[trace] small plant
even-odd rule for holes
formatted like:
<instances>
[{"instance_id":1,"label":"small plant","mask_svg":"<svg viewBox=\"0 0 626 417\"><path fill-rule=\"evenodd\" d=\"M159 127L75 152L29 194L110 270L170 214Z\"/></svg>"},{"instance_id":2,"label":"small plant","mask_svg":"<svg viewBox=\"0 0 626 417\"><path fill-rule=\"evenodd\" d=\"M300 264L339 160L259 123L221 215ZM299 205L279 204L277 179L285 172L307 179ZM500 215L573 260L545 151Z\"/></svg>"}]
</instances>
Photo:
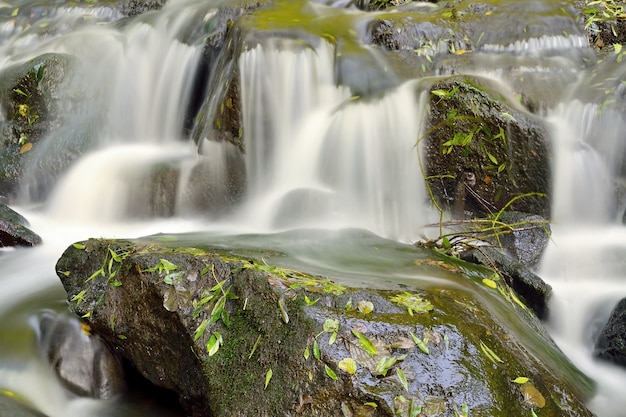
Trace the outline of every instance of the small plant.
<instances>
[{"instance_id":1,"label":"small plant","mask_svg":"<svg viewBox=\"0 0 626 417\"><path fill-rule=\"evenodd\" d=\"M433 310L433 305L427 300L423 299L420 295L407 292L403 292L394 296L390 297L390 301L407 308L408 312L412 317L414 313L425 313Z\"/></svg>"},{"instance_id":2,"label":"small plant","mask_svg":"<svg viewBox=\"0 0 626 417\"><path fill-rule=\"evenodd\" d=\"M585 28L594 31L598 31L596 24L606 22L613 23L618 20L626 19L626 15L623 4L615 0L596 0L592 1L586 0L586 8L582 10L586 17L585 22ZM616 38L618 35L614 24L611 24L611 30Z\"/></svg>"}]
</instances>

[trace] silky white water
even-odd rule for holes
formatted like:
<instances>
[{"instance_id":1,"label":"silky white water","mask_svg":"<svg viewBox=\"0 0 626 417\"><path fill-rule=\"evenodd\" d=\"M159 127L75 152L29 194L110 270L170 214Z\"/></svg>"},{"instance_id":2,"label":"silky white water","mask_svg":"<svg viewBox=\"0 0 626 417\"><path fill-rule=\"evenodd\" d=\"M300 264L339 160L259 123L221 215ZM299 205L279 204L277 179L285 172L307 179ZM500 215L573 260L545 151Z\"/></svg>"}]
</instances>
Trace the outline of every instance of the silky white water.
<instances>
[{"instance_id":1,"label":"silky white water","mask_svg":"<svg viewBox=\"0 0 626 417\"><path fill-rule=\"evenodd\" d=\"M68 244L91 237L137 237L155 233L176 233L205 230L220 234L269 233L301 228L328 229L364 229L379 236L407 243L421 238L422 226L435 220L424 203L428 198L418 160L418 140L427 125L425 87L419 79L405 81L365 98L338 82L335 45L320 38L310 44L299 39L264 39L246 49L238 58L245 154L226 142L217 143L201 137L200 154L184 134L185 113L204 46L191 35L194 28L209 24L220 2L178 1L158 12L111 25L119 16L107 9L73 10L62 17L60 12L44 21L58 28L54 35L45 35L15 20L0 27L0 64L3 68L46 52L67 53L79 58L82 67L74 76L85 83L95 134L88 150L58 179L46 201L21 200L13 206L31 221L31 226L46 242L39 248L0 251L0 377L0 388L23 395L34 407L49 416L131 416L138 411L133 404L75 399L63 390L38 355L28 317L43 308L61 309L65 296L54 270L54 264ZM574 96L564 95L560 104L549 110L543 119L552 126L553 176L553 235L538 273L554 287L549 326L555 339L573 362L598 383L598 393L589 406L600 417L616 417L626 408L626 400L619 390L626 384L626 371L592 358L593 337L617 301L626 295L626 283L622 260L626 254L626 232L620 223L626 203L616 198L612 183L621 168L623 122L617 113L591 105ZM196 164L205 163L210 187L218 187L228 178L227 159L240 157L245 168L245 192L233 207L217 214L205 215L189 194ZM134 204L151 180L155 167L170 170L174 190L163 194L173 208L171 217L136 215ZM540 55L543 49L586 49L583 37L572 37L521 41L508 45L486 44L484 52L517 58L521 54ZM73 13L92 16L94 22L78 25ZM549 75L550 61L540 61ZM587 85L583 73L578 87Z\"/></svg>"}]
</instances>

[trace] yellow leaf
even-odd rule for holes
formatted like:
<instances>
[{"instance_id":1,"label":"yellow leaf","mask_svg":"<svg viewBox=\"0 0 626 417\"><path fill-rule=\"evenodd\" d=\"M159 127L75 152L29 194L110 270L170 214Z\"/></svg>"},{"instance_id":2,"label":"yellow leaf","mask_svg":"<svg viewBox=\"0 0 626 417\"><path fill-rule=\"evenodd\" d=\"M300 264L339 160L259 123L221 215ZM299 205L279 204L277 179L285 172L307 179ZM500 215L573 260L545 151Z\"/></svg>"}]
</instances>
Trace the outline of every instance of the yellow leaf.
<instances>
[{"instance_id":1,"label":"yellow leaf","mask_svg":"<svg viewBox=\"0 0 626 417\"><path fill-rule=\"evenodd\" d=\"M529 380L529 378L525 377L518 377L512 382L519 384L524 384L528 382Z\"/></svg>"},{"instance_id":2,"label":"yellow leaf","mask_svg":"<svg viewBox=\"0 0 626 417\"><path fill-rule=\"evenodd\" d=\"M80 325L82 333L88 336L91 336L91 328L88 324L81 322Z\"/></svg>"},{"instance_id":3,"label":"yellow leaf","mask_svg":"<svg viewBox=\"0 0 626 417\"><path fill-rule=\"evenodd\" d=\"M362 313L363 314L368 314L373 311L374 307L372 302L370 301L369 301L362 300L358 302L357 307L358 311Z\"/></svg>"},{"instance_id":4,"label":"yellow leaf","mask_svg":"<svg viewBox=\"0 0 626 417\"><path fill-rule=\"evenodd\" d=\"M351 358L343 358L338 364L339 369L351 375L355 374L356 373L357 365L355 360Z\"/></svg>"},{"instance_id":5,"label":"yellow leaf","mask_svg":"<svg viewBox=\"0 0 626 417\"><path fill-rule=\"evenodd\" d=\"M495 289L497 288L497 285L495 281L491 279L486 278L482 280L482 283L488 287Z\"/></svg>"},{"instance_id":6,"label":"yellow leaf","mask_svg":"<svg viewBox=\"0 0 626 417\"><path fill-rule=\"evenodd\" d=\"M521 390L524 397L524 401L531 406L535 406L542 409L545 405L545 399L539 390L535 388L532 384L528 383L522 385Z\"/></svg>"},{"instance_id":7,"label":"yellow leaf","mask_svg":"<svg viewBox=\"0 0 626 417\"><path fill-rule=\"evenodd\" d=\"M33 146L34 145L30 142L28 142L21 146L20 151L19 149L19 154L23 154L31 150Z\"/></svg>"},{"instance_id":8,"label":"yellow leaf","mask_svg":"<svg viewBox=\"0 0 626 417\"><path fill-rule=\"evenodd\" d=\"M471 50L462 49L460 50L456 50L455 53L457 55L462 55L467 53L471 53L473 51Z\"/></svg>"}]
</instances>

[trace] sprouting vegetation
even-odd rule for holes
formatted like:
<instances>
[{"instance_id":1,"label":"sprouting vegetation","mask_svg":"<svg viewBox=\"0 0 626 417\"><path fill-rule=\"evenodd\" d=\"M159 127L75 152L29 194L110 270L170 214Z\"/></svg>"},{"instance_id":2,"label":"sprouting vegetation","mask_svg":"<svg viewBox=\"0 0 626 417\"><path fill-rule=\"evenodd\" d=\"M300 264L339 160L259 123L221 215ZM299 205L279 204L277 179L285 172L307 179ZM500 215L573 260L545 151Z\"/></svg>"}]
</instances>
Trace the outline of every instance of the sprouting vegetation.
<instances>
[{"instance_id":1,"label":"sprouting vegetation","mask_svg":"<svg viewBox=\"0 0 626 417\"><path fill-rule=\"evenodd\" d=\"M618 35L615 23L618 20L626 19L626 15L623 2L615 0L586 0L585 8L583 10L584 15L586 16L585 23L585 29L598 32L597 23L609 23L614 36L618 38Z\"/></svg>"},{"instance_id":2,"label":"sprouting vegetation","mask_svg":"<svg viewBox=\"0 0 626 417\"><path fill-rule=\"evenodd\" d=\"M246 262L240 267L244 269L254 269L260 271L269 273L275 276L277 280L270 280L270 284L277 286L283 286L292 289L297 289L302 288L310 292L321 293L325 293L335 295L340 295L345 292L346 287L324 278L315 277L302 272L273 265L269 265L264 261L261 263L254 260L249 262ZM309 300L306 304L314 303Z\"/></svg>"}]
</instances>

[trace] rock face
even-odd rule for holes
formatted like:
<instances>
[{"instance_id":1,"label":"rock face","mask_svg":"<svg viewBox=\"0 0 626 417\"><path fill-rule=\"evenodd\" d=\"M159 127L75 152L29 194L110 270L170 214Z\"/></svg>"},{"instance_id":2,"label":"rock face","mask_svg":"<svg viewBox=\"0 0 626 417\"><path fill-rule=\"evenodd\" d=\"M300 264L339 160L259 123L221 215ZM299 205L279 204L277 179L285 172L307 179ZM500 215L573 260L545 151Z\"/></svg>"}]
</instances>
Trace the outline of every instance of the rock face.
<instances>
[{"instance_id":1,"label":"rock face","mask_svg":"<svg viewBox=\"0 0 626 417\"><path fill-rule=\"evenodd\" d=\"M193 416L414 416L420 408L423 415L453 416L466 409L473 415L505 416L530 414L532 408L548 415L592 416L582 404L591 387L541 332L539 321L507 297L507 287L489 288L467 275L458 274L459 285L408 289L372 290L346 287L328 280L227 253L189 247L168 247L151 240L133 241L91 240L71 245L57 262L57 272L68 294L71 308L154 384L177 392L184 408Z\"/></svg>"},{"instance_id":2,"label":"rock face","mask_svg":"<svg viewBox=\"0 0 626 417\"><path fill-rule=\"evenodd\" d=\"M431 111L430 128L423 137L429 185L441 207L455 213L457 218L470 218L498 212L503 207L545 217L550 216L550 154L546 143L550 133L544 125L516 106L507 104L489 85L489 81L466 77L450 77L433 86L431 90Z\"/></svg>"},{"instance_id":3,"label":"rock face","mask_svg":"<svg viewBox=\"0 0 626 417\"><path fill-rule=\"evenodd\" d=\"M596 341L594 350L594 354L598 357L608 361L622 366L626 366L626 299L622 299L615 307L610 316L609 320L602 329Z\"/></svg>"},{"instance_id":4,"label":"rock face","mask_svg":"<svg viewBox=\"0 0 626 417\"><path fill-rule=\"evenodd\" d=\"M4 204L0 203L0 247L15 246L35 246L41 243L41 238L27 227L28 223L26 219Z\"/></svg>"},{"instance_id":5,"label":"rock face","mask_svg":"<svg viewBox=\"0 0 626 417\"><path fill-rule=\"evenodd\" d=\"M76 395L101 399L109 399L125 391L124 371L119 360L110 350L107 344L96 335L92 335L90 329L73 316L58 315L51 312L43 312L39 318L39 340L42 352L64 386Z\"/></svg>"}]
</instances>

